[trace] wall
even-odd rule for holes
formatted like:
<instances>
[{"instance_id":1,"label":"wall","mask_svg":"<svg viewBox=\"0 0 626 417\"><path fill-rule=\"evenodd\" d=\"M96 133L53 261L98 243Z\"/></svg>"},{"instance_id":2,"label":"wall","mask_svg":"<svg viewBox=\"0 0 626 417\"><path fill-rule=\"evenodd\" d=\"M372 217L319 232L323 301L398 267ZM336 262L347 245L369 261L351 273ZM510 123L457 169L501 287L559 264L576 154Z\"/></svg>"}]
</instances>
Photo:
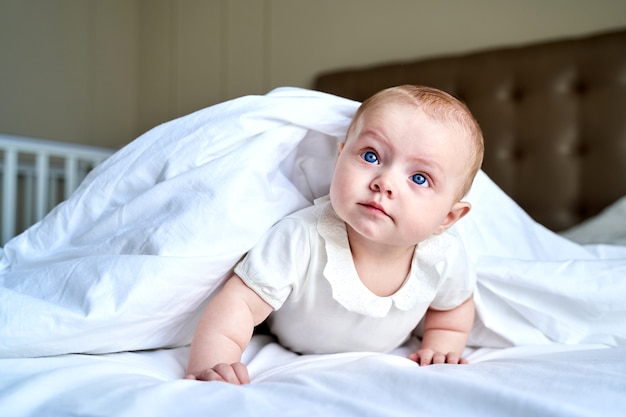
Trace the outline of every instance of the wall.
<instances>
[{"instance_id":1,"label":"wall","mask_svg":"<svg viewBox=\"0 0 626 417\"><path fill-rule=\"evenodd\" d=\"M119 147L152 126L209 105L245 94L261 94L280 85L308 87L317 73L335 68L525 43L539 40L582 35L626 26L626 3L622 0L528 0L523 2L494 0L385 0L0 0L0 131L103 146Z\"/></svg>"},{"instance_id":2,"label":"wall","mask_svg":"<svg viewBox=\"0 0 626 417\"><path fill-rule=\"evenodd\" d=\"M137 104L136 83L138 66L136 29L137 9L135 3L122 0L103 1L15 0L0 0L0 132L44 137L72 142L116 146L136 133Z\"/></svg>"}]
</instances>

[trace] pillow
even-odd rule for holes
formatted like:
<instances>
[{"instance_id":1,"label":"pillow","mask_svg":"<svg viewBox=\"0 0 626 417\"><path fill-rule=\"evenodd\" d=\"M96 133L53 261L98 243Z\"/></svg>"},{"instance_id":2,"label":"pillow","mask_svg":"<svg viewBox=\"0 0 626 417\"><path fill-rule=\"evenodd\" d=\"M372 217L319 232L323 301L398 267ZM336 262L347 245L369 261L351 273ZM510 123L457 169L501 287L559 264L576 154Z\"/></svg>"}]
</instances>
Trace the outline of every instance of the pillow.
<instances>
[{"instance_id":1,"label":"pillow","mask_svg":"<svg viewBox=\"0 0 626 417\"><path fill-rule=\"evenodd\" d=\"M626 195L606 208L597 215L560 233L562 236L580 244L603 244L626 245Z\"/></svg>"}]
</instances>

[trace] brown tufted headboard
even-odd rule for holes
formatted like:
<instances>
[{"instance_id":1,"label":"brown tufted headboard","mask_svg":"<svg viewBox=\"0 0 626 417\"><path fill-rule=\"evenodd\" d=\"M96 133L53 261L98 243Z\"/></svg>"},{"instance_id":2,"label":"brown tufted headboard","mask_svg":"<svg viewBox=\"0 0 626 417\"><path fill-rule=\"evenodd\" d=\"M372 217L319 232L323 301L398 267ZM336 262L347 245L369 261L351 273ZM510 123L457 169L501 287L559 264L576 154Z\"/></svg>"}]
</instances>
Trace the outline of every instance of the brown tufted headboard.
<instances>
[{"instance_id":1,"label":"brown tufted headboard","mask_svg":"<svg viewBox=\"0 0 626 417\"><path fill-rule=\"evenodd\" d=\"M425 84L445 90L466 102L481 125L485 137L486 151L483 169L499 186L513 198L536 220L554 230L562 230L594 215L626 193L626 29L582 38L561 40L510 48L496 49L460 55L436 57L414 61L383 64L370 67L341 70L322 74L315 81L315 89L361 101L383 88L401 84Z\"/></svg>"}]
</instances>

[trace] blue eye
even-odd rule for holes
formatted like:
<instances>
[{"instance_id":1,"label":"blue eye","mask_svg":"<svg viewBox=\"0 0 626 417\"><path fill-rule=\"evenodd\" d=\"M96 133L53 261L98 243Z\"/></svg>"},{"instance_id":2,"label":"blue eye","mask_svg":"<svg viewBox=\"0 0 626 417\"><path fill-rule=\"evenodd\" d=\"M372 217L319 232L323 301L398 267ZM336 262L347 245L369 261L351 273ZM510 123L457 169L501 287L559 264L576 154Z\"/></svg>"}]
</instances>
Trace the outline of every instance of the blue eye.
<instances>
[{"instance_id":1,"label":"blue eye","mask_svg":"<svg viewBox=\"0 0 626 417\"><path fill-rule=\"evenodd\" d=\"M369 151L365 151L361 156L366 162L374 164L378 164L379 162L378 157L375 152Z\"/></svg>"},{"instance_id":2,"label":"blue eye","mask_svg":"<svg viewBox=\"0 0 626 417\"><path fill-rule=\"evenodd\" d=\"M411 180L417 184L421 186L428 187L429 185L427 178L422 174L418 173L412 175Z\"/></svg>"}]
</instances>

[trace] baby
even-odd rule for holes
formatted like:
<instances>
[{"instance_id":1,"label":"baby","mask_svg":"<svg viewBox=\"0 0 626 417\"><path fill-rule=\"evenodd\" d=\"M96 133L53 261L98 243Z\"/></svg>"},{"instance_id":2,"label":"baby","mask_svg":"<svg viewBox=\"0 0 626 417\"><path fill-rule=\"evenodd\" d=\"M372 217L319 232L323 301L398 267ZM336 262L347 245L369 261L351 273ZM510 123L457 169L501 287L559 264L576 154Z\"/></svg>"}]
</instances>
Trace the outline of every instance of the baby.
<instances>
[{"instance_id":1,"label":"baby","mask_svg":"<svg viewBox=\"0 0 626 417\"><path fill-rule=\"evenodd\" d=\"M470 204L462 201L482 163L483 141L479 126L465 105L448 94L434 88L405 85L384 90L371 97L360 106L348 130L345 142L340 144L329 195L278 222L239 263L221 291L210 301L197 327L191 348L186 378L244 384L250 381L246 366L240 362L255 327L266 319L272 332L283 346L299 353L332 353L350 351L386 352L404 343L424 318L421 348L408 357L421 365L446 363L457 364L468 363L462 356L474 318L473 292L475 276L459 238L449 228L470 211Z\"/></svg>"}]
</instances>

